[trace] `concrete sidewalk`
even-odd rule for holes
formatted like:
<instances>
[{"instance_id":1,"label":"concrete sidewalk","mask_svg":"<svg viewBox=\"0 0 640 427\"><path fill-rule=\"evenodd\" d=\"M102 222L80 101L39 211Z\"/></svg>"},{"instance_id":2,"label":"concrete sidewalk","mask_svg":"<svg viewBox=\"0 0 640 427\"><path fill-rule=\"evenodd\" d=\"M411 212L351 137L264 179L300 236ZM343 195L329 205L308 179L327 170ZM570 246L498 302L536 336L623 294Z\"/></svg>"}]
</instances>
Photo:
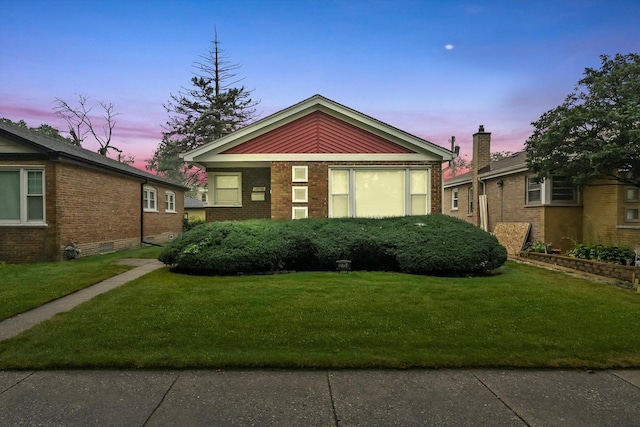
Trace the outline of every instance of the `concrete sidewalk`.
<instances>
[{"instance_id":1,"label":"concrete sidewalk","mask_svg":"<svg viewBox=\"0 0 640 427\"><path fill-rule=\"evenodd\" d=\"M98 283L48 303L36 308L0 322L0 341L8 339L18 334L31 328L37 324L49 319L59 313L69 311L78 305L92 298L140 277L148 273L164 266L161 262L154 259L125 259L117 261L117 263L136 266L136 268L110 278Z\"/></svg>"},{"instance_id":2,"label":"concrete sidewalk","mask_svg":"<svg viewBox=\"0 0 640 427\"><path fill-rule=\"evenodd\" d=\"M32 372L0 371L0 425L7 426L353 426L640 426L640 370L591 372L560 370L396 370L292 371L251 370L247 371L42 371Z\"/></svg>"}]
</instances>

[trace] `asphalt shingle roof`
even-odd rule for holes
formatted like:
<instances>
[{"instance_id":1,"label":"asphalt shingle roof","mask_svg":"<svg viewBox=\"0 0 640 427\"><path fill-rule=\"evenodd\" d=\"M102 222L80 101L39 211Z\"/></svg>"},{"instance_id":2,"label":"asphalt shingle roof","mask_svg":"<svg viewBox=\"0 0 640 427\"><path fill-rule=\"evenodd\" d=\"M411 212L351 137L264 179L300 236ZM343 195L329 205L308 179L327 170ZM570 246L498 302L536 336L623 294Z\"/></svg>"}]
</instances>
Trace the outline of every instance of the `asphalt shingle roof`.
<instances>
[{"instance_id":1,"label":"asphalt shingle roof","mask_svg":"<svg viewBox=\"0 0 640 427\"><path fill-rule=\"evenodd\" d=\"M17 136L26 144L39 151L75 159L82 162L100 166L112 170L150 180L175 187L185 188L182 185L141 170L102 155L57 139L49 137L33 130L5 122L0 122L0 135L3 135L9 139L14 139L11 135Z\"/></svg>"}]
</instances>

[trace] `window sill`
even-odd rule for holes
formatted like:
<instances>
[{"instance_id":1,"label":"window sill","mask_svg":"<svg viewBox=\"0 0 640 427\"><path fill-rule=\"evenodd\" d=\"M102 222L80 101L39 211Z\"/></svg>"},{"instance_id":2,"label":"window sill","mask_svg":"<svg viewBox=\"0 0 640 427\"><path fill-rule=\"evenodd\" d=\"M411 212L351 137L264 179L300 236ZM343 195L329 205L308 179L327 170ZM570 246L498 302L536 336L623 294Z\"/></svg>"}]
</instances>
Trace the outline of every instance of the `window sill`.
<instances>
[{"instance_id":1,"label":"window sill","mask_svg":"<svg viewBox=\"0 0 640 427\"><path fill-rule=\"evenodd\" d=\"M174 211L166 210L165 213L170 214L177 214L177 211Z\"/></svg>"},{"instance_id":2,"label":"window sill","mask_svg":"<svg viewBox=\"0 0 640 427\"><path fill-rule=\"evenodd\" d=\"M148 213L157 213L160 211L156 210L148 209L144 209L143 212Z\"/></svg>"},{"instance_id":3,"label":"window sill","mask_svg":"<svg viewBox=\"0 0 640 427\"><path fill-rule=\"evenodd\" d=\"M242 208L242 205L208 205L204 207L211 208Z\"/></svg>"},{"instance_id":4,"label":"window sill","mask_svg":"<svg viewBox=\"0 0 640 427\"><path fill-rule=\"evenodd\" d=\"M619 229L636 229L640 230L640 224L636 225L617 225L616 228Z\"/></svg>"},{"instance_id":5,"label":"window sill","mask_svg":"<svg viewBox=\"0 0 640 427\"><path fill-rule=\"evenodd\" d=\"M451 211L453 211L458 212L459 210L459 208L452 208Z\"/></svg>"},{"instance_id":6,"label":"window sill","mask_svg":"<svg viewBox=\"0 0 640 427\"><path fill-rule=\"evenodd\" d=\"M0 227L48 227L48 223L0 223Z\"/></svg>"}]
</instances>

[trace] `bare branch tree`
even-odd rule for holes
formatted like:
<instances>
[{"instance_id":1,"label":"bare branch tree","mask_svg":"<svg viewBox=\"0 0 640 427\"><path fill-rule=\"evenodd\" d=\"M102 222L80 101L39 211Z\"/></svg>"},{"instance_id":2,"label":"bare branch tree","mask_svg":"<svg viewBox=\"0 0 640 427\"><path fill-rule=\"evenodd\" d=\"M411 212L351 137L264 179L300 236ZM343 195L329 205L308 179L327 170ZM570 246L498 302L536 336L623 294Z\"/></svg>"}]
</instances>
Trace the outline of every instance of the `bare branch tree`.
<instances>
[{"instance_id":1,"label":"bare branch tree","mask_svg":"<svg viewBox=\"0 0 640 427\"><path fill-rule=\"evenodd\" d=\"M97 131L97 125L95 125L90 114L94 107L89 104L89 96L78 94L78 107L73 107L61 98L56 98L54 104L54 111L56 115L66 121L69 128L69 134L74 144L80 147L89 134L100 146L98 153L106 156L109 150L118 150L111 145L113 130L116 124L115 117L120 113L116 113L113 104L99 101L98 104L104 113L100 118L103 123L102 128L102 132Z\"/></svg>"}]
</instances>

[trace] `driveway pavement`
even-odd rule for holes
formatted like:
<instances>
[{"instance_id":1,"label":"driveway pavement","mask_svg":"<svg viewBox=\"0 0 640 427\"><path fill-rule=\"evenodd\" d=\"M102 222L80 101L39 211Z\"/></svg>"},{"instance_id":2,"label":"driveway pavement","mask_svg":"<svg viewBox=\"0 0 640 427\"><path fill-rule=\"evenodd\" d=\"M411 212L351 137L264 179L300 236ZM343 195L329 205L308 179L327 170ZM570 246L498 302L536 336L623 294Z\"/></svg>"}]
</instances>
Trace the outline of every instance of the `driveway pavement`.
<instances>
[{"instance_id":1,"label":"driveway pavement","mask_svg":"<svg viewBox=\"0 0 640 427\"><path fill-rule=\"evenodd\" d=\"M42 371L30 372L0 371L0 425L7 426L387 426L640 426L640 370L594 372L558 370L411 370L275 371L269 370L209 371Z\"/></svg>"}]
</instances>

